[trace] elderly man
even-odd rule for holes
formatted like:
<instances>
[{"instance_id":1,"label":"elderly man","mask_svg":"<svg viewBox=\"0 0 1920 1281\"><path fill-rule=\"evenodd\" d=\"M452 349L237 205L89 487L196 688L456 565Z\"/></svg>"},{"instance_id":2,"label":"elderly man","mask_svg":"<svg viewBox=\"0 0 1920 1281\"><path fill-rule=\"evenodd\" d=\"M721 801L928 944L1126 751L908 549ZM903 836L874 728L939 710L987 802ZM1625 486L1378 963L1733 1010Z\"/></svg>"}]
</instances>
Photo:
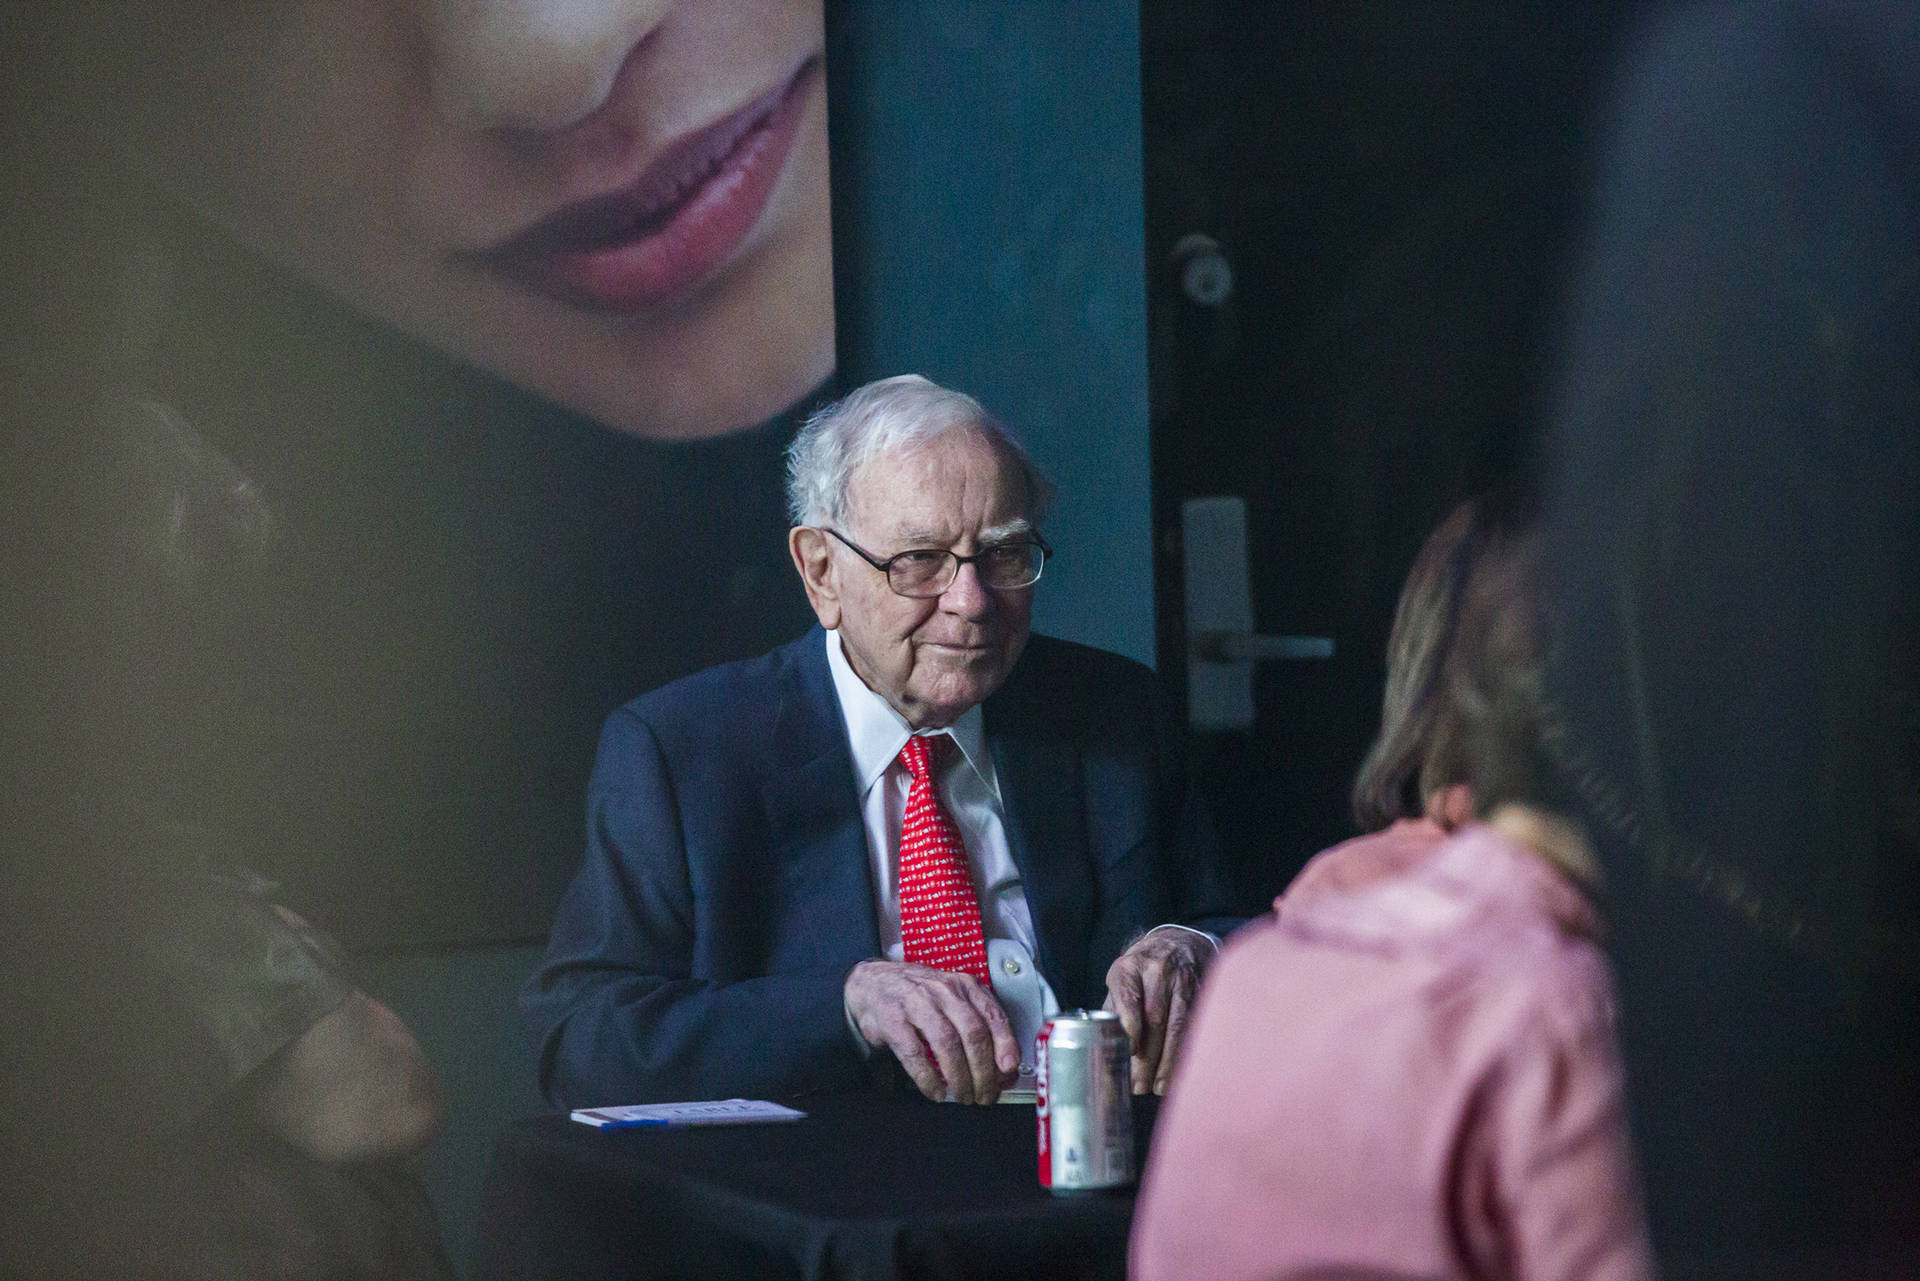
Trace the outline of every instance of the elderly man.
<instances>
[{"instance_id":1,"label":"elderly man","mask_svg":"<svg viewBox=\"0 0 1920 1281\"><path fill-rule=\"evenodd\" d=\"M790 450L791 553L821 627L763 657L707 670L636 699L609 717L590 789L588 858L559 908L545 962L522 1001L540 1042L540 1079L549 1099L573 1105L736 1095L781 1096L861 1084L894 1060L928 1097L988 1103L1032 1069L1033 1033L1058 1005L1109 1003L1133 1035L1133 1088L1164 1090L1212 936L1174 923L1225 926L1212 841L1189 796L1152 673L1128 659L1028 633L1033 590L1050 551L1037 528L1048 488L1019 444L974 399L908 375L863 387L809 421Z\"/></svg>"}]
</instances>

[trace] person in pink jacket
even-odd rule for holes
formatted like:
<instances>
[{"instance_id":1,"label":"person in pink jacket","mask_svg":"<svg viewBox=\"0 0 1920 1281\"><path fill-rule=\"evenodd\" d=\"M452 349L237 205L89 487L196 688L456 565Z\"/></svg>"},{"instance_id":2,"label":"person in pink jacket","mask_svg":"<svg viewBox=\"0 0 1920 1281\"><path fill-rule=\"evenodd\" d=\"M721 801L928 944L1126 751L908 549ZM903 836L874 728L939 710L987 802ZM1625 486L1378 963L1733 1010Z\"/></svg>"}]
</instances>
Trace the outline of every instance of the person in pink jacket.
<instances>
[{"instance_id":1,"label":"person in pink jacket","mask_svg":"<svg viewBox=\"0 0 1920 1281\"><path fill-rule=\"evenodd\" d=\"M1538 626L1524 588L1526 554L1516 519L1484 502L1460 510L1430 538L1403 595L1392 638L1383 733L1356 786L1356 809L1379 829L1320 854L1276 903L1275 918L1240 930L1210 972L1147 1164L1131 1242L1131 1272L1139 1281L1357 1277L1636 1281L1653 1275L1626 1115L1611 982L1598 942L1597 871L1580 830L1533 803L1547 777L1539 764Z\"/></svg>"}]
</instances>

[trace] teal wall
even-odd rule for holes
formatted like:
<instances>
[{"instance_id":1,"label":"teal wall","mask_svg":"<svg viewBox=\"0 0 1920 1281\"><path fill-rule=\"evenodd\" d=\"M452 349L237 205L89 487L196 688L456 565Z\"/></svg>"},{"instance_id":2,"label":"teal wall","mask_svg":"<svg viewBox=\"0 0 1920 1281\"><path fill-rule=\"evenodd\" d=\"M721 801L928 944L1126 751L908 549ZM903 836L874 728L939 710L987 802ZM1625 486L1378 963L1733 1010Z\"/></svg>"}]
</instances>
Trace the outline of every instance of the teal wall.
<instances>
[{"instance_id":1,"label":"teal wall","mask_svg":"<svg viewBox=\"0 0 1920 1281\"><path fill-rule=\"evenodd\" d=\"M974 394L1021 432L1061 493L1045 532L1059 552L1036 598L1036 628L1152 661L1154 655L1145 310L1138 5L1097 1L970 0L882 4L851 1L832 10L830 56L841 367L851 383L911 370Z\"/></svg>"}]
</instances>

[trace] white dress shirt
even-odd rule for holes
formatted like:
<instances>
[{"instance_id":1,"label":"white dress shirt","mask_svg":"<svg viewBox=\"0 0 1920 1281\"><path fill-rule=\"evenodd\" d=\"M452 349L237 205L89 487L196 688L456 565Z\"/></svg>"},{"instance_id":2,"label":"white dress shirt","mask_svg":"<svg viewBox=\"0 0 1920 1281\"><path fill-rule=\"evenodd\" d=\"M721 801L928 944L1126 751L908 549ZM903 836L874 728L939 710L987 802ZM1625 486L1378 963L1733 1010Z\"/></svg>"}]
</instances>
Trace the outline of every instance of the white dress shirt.
<instances>
[{"instance_id":1,"label":"white dress shirt","mask_svg":"<svg viewBox=\"0 0 1920 1281\"><path fill-rule=\"evenodd\" d=\"M949 755L934 783L941 801L959 831L968 854L973 888L980 907L992 989L1009 1019L1022 1056L1018 1088L1033 1087L1035 1039L1043 1023L1059 1011L1057 999L1035 963L1036 938L1023 886L1006 839L1003 804L985 734L982 709L976 704L946 729L927 732L951 737L960 750ZM897 759L912 730L898 712L854 673L845 656L837 630L826 631L828 663L847 730L871 866L877 928L883 958L897 963L905 958L900 930L898 851L911 777ZM1220 940L1210 932L1165 923L1151 930L1179 930L1200 935L1218 948ZM863 1053L871 1050L849 1013L848 1025Z\"/></svg>"},{"instance_id":2,"label":"white dress shirt","mask_svg":"<svg viewBox=\"0 0 1920 1281\"><path fill-rule=\"evenodd\" d=\"M928 732L950 736L960 750L949 755L934 783L941 802L957 827L968 854L973 887L980 909L993 991L1008 1016L1022 1053L1021 1085L1031 1085L1035 1037L1044 1020L1058 1011L1057 999L1034 963L1035 935L1023 885L1009 849L996 774L986 740L981 708L975 705L946 729ZM847 730L872 872L881 956L895 962L905 959L900 929L898 851L910 779L896 759L912 731L903 718L855 674L845 658L837 631L827 632L827 658Z\"/></svg>"}]
</instances>

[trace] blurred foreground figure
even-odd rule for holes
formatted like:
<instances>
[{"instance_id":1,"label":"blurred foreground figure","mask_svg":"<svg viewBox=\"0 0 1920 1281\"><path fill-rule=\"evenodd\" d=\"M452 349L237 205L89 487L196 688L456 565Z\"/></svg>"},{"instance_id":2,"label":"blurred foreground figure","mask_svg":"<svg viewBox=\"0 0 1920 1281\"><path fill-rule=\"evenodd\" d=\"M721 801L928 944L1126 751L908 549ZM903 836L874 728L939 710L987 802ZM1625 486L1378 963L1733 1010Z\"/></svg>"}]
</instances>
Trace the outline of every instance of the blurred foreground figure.
<instances>
[{"instance_id":1,"label":"blurred foreground figure","mask_svg":"<svg viewBox=\"0 0 1920 1281\"><path fill-rule=\"evenodd\" d=\"M1383 731L1355 790L1362 822L1400 814L1392 825L1318 855L1276 905L1278 921L1241 931L1203 988L1190 1048L1155 1137L1131 1248L1136 1278L1478 1277L1628 1280L1652 1275L1630 1145L1591 853L1578 829L1535 805L1552 786L1538 754L1543 717L1534 612L1512 518L1472 504L1444 523L1422 551L1395 618Z\"/></svg>"},{"instance_id":2,"label":"blurred foreground figure","mask_svg":"<svg viewBox=\"0 0 1920 1281\"><path fill-rule=\"evenodd\" d=\"M218 709L249 694L236 673L206 659L201 630L236 603L272 522L251 486L177 420L139 403L102 411L82 395L69 418L50 405L5 481L9 523L0 546L11 590L0 613L9 650L0 846L9 891L0 905L0 1180L0 1275L57 1278L451 1278L432 1210L408 1161L429 1142L441 1116L436 1078L401 1020L358 988L345 957L239 868L249 851L219 835L224 808L248 801L209 793L201 763L224 746Z\"/></svg>"},{"instance_id":3,"label":"blurred foreground figure","mask_svg":"<svg viewBox=\"0 0 1920 1281\"><path fill-rule=\"evenodd\" d=\"M1920 8L1905 3L1805 4L1696 7L1662 22L1629 61L1608 142L1554 399L1544 517L1548 584L1560 639L1549 681L1564 718L1555 752L1578 780L1611 889L1630 1085L1647 1173L1652 1230L1671 1274L1725 1276L1911 1276L1920 1253L1920 898L1920 711L1915 702L1920 595Z\"/></svg>"},{"instance_id":4,"label":"blurred foreground figure","mask_svg":"<svg viewBox=\"0 0 1920 1281\"><path fill-rule=\"evenodd\" d=\"M6 1026L19 1041L10 1055L4 1159L10 1194L0 1256L5 1274L51 1278L394 1278L451 1278L434 1214L407 1160L426 1146L440 1118L436 1081L407 1029L392 1012L352 986L331 946L240 883L197 873L125 881L58 904L37 891L9 903L4 961Z\"/></svg>"}]
</instances>

